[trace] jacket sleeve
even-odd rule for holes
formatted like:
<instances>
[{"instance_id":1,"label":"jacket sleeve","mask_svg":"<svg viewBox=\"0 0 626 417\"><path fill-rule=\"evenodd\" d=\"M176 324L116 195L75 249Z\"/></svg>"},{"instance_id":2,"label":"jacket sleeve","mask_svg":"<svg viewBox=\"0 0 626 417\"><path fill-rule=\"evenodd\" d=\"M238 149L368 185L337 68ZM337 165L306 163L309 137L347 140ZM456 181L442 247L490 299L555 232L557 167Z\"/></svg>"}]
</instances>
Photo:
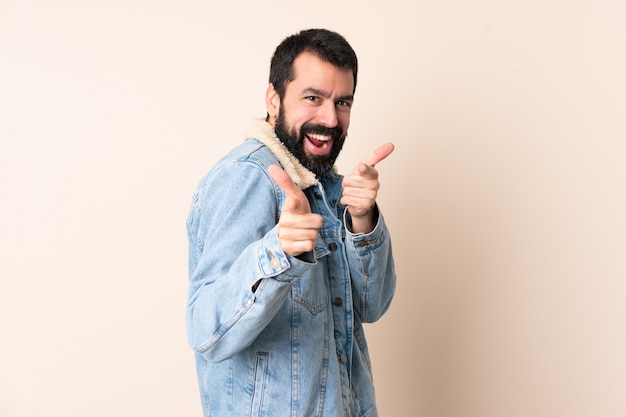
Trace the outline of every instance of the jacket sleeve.
<instances>
[{"instance_id":1,"label":"jacket sleeve","mask_svg":"<svg viewBox=\"0 0 626 417\"><path fill-rule=\"evenodd\" d=\"M377 224L372 232L366 234L350 232L349 228L346 228L346 250L350 272L354 307L362 322L376 322L387 310L395 293L396 279L391 240L382 213L378 212ZM349 214L346 209L344 216L344 224L347 224Z\"/></svg>"},{"instance_id":2,"label":"jacket sleeve","mask_svg":"<svg viewBox=\"0 0 626 417\"><path fill-rule=\"evenodd\" d=\"M263 168L255 163L247 161L226 162L217 168L204 179L194 196L187 224L189 243L189 270L190 278L186 317L188 338L190 346L212 363L226 359L250 345L272 319L288 297L293 282L313 265L288 256L283 252L278 241L276 226L282 201L282 194Z\"/></svg>"}]
</instances>

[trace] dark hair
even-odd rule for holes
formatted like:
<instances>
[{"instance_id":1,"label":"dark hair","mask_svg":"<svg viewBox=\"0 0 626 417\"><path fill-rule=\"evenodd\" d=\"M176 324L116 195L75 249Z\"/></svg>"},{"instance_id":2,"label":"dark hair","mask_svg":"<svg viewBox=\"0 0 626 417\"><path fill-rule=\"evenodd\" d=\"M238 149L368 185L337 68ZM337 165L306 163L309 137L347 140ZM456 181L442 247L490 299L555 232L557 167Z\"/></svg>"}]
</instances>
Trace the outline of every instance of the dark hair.
<instances>
[{"instance_id":1,"label":"dark hair","mask_svg":"<svg viewBox=\"0 0 626 417\"><path fill-rule=\"evenodd\" d=\"M326 29L307 29L286 38L278 45L271 60L269 81L272 85L282 100L284 96L287 84L294 79L293 62L303 52L311 52L323 61L327 62L339 68L352 70L354 82L353 94L356 88L358 64L356 54L344 37L337 33Z\"/></svg>"}]
</instances>

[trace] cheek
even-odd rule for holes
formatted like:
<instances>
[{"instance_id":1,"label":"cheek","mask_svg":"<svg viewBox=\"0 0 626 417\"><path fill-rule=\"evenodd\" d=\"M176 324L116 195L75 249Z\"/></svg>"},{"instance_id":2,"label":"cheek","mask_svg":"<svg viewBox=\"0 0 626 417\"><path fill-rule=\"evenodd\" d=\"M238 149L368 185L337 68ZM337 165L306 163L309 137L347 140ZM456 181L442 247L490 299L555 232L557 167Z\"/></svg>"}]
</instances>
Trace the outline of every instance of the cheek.
<instances>
[{"instance_id":1,"label":"cheek","mask_svg":"<svg viewBox=\"0 0 626 417\"><path fill-rule=\"evenodd\" d=\"M316 112L314 110L304 107L299 108L293 112L294 120L294 124L301 126L314 120L316 116Z\"/></svg>"},{"instance_id":2,"label":"cheek","mask_svg":"<svg viewBox=\"0 0 626 417\"><path fill-rule=\"evenodd\" d=\"M303 126L309 123L313 123L315 119L308 114L304 113L299 115L301 117L294 117L291 124L292 128L300 135L301 130L302 126Z\"/></svg>"},{"instance_id":3,"label":"cheek","mask_svg":"<svg viewBox=\"0 0 626 417\"><path fill-rule=\"evenodd\" d=\"M285 110L285 119L290 128L297 130L299 132L301 126L309 121L313 118L313 114L309 109L297 106L292 106Z\"/></svg>"},{"instance_id":4,"label":"cheek","mask_svg":"<svg viewBox=\"0 0 626 417\"><path fill-rule=\"evenodd\" d=\"M339 116L338 120L340 125L343 130L344 133L346 133L350 124L350 115L348 114L343 115Z\"/></svg>"}]
</instances>

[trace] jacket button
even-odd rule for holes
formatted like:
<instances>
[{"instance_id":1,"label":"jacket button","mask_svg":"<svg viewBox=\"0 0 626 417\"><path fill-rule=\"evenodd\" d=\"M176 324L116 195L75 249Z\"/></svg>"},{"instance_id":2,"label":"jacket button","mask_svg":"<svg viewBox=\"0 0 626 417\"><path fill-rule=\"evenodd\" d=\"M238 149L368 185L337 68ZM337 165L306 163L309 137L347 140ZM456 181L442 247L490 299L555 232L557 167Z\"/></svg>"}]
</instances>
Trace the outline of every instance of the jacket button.
<instances>
[{"instance_id":1,"label":"jacket button","mask_svg":"<svg viewBox=\"0 0 626 417\"><path fill-rule=\"evenodd\" d=\"M344 364L348 363L347 362L347 356L344 354L343 353L340 357L340 361Z\"/></svg>"},{"instance_id":2,"label":"jacket button","mask_svg":"<svg viewBox=\"0 0 626 417\"><path fill-rule=\"evenodd\" d=\"M333 304L338 307L341 307L343 305L343 301L342 298L338 297L335 297L333 300Z\"/></svg>"},{"instance_id":3,"label":"jacket button","mask_svg":"<svg viewBox=\"0 0 626 417\"><path fill-rule=\"evenodd\" d=\"M332 252L334 252L337 248L337 244L334 242L332 242L328 244L328 249Z\"/></svg>"}]
</instances>

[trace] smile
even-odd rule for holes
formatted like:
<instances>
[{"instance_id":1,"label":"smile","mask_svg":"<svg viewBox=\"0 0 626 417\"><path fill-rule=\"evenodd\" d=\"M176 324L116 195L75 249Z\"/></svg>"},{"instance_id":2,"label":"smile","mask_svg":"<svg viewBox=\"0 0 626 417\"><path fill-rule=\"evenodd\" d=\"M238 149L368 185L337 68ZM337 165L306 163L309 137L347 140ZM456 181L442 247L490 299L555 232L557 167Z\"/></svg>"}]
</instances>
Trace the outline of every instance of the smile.
<instances>
[{"instance_id":1,"label":"smile","mask_svg":"<svg viewBox=\"0 0 626 417\"><path fill-rule=\"evenodd\" d=\"M307 134L306 136L309 141L315 146L318 148L325 149L328 147L329 143L332 139L332 136L312 133L313 134Z\"/></svg>"}]
</instances>

